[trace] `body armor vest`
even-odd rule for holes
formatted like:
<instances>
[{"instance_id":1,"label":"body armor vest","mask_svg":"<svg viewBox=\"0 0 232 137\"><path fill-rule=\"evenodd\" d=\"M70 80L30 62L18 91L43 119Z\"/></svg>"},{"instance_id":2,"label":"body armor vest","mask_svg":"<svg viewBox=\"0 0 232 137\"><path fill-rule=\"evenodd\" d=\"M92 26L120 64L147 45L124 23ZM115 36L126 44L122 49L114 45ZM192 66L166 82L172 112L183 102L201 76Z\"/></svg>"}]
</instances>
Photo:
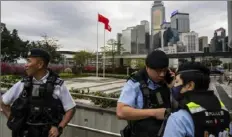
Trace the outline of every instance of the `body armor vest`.
<instances>
[{"instance_id":1,"label":"body armor vest","mask_svg":"<svg viewBox=\"0 0 232 137\"><path fill-rule=\"evenodd\" d=\"M184 99L180 101L180 108L183 109L187 110L191 115L193 120L195 129L194 130L195 132L194 137L221 137L222 134L223 136L224 137L229 137L228 134L229 129L230 117L229 113L222 102L218 100L218 98L214 95L213 91L196 91L197 93L191 91L189 92L184 93Z\"/></svg>"},{"instance_id":2,"label":"body armor vest","mask_svg":"<svg viewBox=\"0 0 232 137\"><path fill-rule=\"evenodd\" d=\"M23 78L22 82L24 82L24 88L18 99L17 98L11 107L11 113L10 117L7 122L7 125L12 131L17 132L21 131L21 130L26 128L26 126L52 126L50 125L58 126L58 125L61 121L65 112L64 111L63 106L60 100L61 99L55 99L53 96L54 89L55 85L59 85L61 86L64 80L58 79L58 75L57 75L51 71L50 71L49 75L45 84L41 84L39 88L39 96L32 96L33 83L32 82L32 77L27 77Z\"/></svg>"},{"instance_id":3,"label":"body armor vest","mask_svg":"<svg viewBox=\"0 0 232 137\"><path fill-rule=\"evenodd\" d=\"M135 82L139 82L140 84L140 88L142 92L143 96L143 109L156 108L169 108L171 107L170 98L170 91L168 87L164 84L161 83L159 87L157 89L153 90L149 88L147 84L148 76L145 69L144 69L131 76L131 78L130 79ZM162 124L163 120L158 120L153 117L149 117L151 118L142 119L142 120L129 121L129 125L131 129L131 136L134 137L156 137L160 128Z\"/></svg>"},{"instance_id":4,"label":"body armor vest","mask_svg":"<svg viewBox=\"0 0 232 137\"><path fill-rule=\"evenodd\" d=\"M58 126L62 119L64 114L64 111L62 103L59 99L54 98L53 95L54 89L56 85L60 85L60 87L63 83L63 80L59 79L58 78L57 76L50 72L50 74L47 79L47 82L43 84L40 85L39 90L39 94L38 96L34 96L30 93L33 91L29 91L30 95L29 96L29 111L27 120L27 124L30 125L51 125Z\"/></svg>"}]
</instances>

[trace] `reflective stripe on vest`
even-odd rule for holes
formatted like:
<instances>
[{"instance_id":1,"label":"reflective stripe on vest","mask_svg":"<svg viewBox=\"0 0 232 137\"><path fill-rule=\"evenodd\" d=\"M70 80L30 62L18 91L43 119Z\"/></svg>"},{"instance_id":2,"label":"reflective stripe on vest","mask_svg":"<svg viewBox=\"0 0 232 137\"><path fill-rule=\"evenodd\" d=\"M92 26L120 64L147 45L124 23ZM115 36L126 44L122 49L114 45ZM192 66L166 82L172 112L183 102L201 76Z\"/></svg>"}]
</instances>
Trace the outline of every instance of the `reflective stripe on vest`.
<instances>
[{"instance_id":1,"label":"reflective stripe on vest","mask_svg":"<svg viewBox=\"0 0 232 137\"><path fill-rule=\"evenodd\" d=\"M207 110L206 109L197 104L193 102L189 102L191 103L186 104L192 114L200 112ZM221 109L228 111L227 110L224 104L220 101Z\"/></svg>"},{"instance_id":2,"label":"reflective stripe on vest","mask_svg":"<svg viewBox=\"0 0 232 137\"><path fill-rule=\"evenodd\" d=\"M206 109L197 104L193 102L188 103L187 105L189 109L192 114L197 113L203 111L207 110Z\"/></svg>"},{"instance_id":3,"label":"reflective stripe on vest","mask_svg":"<svg viewBox=\"0 0 232 137\"><path fill-rule=\"evenodd\" d=\"M222 104L224 103L220 101L221 109L226 110L224 111L228 111L224 104Z\"/></svg>"}]
</instances>

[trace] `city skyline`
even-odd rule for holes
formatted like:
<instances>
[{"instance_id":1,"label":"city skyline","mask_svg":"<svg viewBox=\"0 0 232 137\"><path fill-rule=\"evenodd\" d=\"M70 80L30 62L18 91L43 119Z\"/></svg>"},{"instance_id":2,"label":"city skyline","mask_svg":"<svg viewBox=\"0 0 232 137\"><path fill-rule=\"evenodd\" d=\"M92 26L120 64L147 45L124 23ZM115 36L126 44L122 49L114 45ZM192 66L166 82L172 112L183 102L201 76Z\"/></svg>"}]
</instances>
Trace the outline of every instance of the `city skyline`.
<instances>
[{"instance_id":1,"label":"city skyline","mask_svg":"<svg viewBox=\"0 0 232 137\"><path fill-rule=\"evenodd\" d=\"M146 20L151 22L151 12L150 12L153 1L138 2L140 1L132 2L127 1L125 2L110 1L100 2L85 2L81 1L71 2L54 2L56 1L48 2L10 2L4 1L2 2L1 13L2 13L1 20L9 30L16 29L19 31L19 36L25 40L39 40L41 35L45 33L49 36L57 38L62 46L61 50L68 50L75 51L83 49L88 50L96 50L97 32L97 13L99 12L109 18L112 29L112 33L106 32L106 40L112 38L116 39L117 33L122 33L123 30L130 26L134 26L140 23L141 20ZM207 36L211 39L215 30L221 27L226 28L226 33L228 36L227 13L227 8L226 1L218 2L211 2L203 1L205 2L195 1L188 2L168 1L164 1L164 5L166 9L166 21L169 22L170 20L171 13L176 10L182 12L189 13L190 19L190 30L199 33L199 37L203 36ZM103 25L99 25L99 46L103 46ZM196 7L200 7L196 12ZM59 10L63 8L63 11Z\"/></svg>"}]
</instances>

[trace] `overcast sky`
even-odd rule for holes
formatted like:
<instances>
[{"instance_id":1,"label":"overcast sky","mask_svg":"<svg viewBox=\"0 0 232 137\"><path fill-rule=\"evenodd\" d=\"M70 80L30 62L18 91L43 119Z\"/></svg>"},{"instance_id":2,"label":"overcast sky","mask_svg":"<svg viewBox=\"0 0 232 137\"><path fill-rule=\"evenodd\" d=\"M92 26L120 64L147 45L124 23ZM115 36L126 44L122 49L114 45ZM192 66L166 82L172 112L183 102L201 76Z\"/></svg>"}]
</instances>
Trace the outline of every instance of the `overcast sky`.
<instances>
[{"instance_id":1,"label":"overcast sky","mask_svg":"<svg viewBox=\"0 0 232 137\"><path fill-rule=\"evenodd\" d=\"M110 38L116 38L116 34L120 32L124 29L130 26L134 26L140 23L141 20L147 20L150 22L151 18L150 12L153 1L120 1L70 1L69 2L53 1L46 2L41 1L37 2L29 1L1 1L1 22L5 23L8 29L17 29L21 38L25 40L40 40L42 34L46 33L48 36L56 38L62 46L61 50L66 50L75 51L84 49L93 51L96 50L97 44L97 12L109 18L112 29L112 33L106 32L106 40ZM186 12L190 14L190 27L192 31L199 33L199 36L208 36L211 38L215 29L222 27L228 30L227 19L227 8L226 1L217 1L219 2L207 1L165 1L164 3L166 10L166 21L170 21L170 16L173 11L177 10L180 12ZM103 46L103 25L99 23L99 46Z\"/></svg>"}]
</instances>

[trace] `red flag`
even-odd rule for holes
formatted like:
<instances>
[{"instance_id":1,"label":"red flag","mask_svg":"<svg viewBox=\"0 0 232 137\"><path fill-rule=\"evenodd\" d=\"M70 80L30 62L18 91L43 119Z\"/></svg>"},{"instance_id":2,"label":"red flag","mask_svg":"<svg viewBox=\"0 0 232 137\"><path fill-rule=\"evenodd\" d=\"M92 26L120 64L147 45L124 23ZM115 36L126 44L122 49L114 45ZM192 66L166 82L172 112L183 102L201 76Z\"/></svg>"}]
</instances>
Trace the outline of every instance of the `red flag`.
<instances>
[{"instance_id":1,"label":"red flag","mask_svg":"<svg viewBox=\"0 0 232 137\"><path fill-rule=\"evenodd\" d=\"M107 27L109 23L109 19L100 14L98 14L98 21L104 23L105 27L107 24Z\"/></svg>"},{"instance_id":2,"label":"red flag","mask_svg":"<svg viewBox=\"0 0 232 137\"><path fill-rule=\"evenodd\" d=\"M110 25L105 25L105 29L109 31L110 33L112 28L111 29Z\"/></svg>"}]
</instances>

